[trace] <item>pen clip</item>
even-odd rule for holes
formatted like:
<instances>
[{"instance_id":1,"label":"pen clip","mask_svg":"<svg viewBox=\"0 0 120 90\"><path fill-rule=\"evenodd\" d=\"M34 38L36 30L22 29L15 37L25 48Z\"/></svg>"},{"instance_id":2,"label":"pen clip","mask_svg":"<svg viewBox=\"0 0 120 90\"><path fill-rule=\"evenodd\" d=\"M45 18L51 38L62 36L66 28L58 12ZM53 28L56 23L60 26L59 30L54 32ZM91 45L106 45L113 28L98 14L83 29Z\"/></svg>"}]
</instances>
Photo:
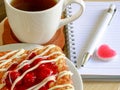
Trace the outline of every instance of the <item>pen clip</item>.
<instances>
[{"instance_id":1,"label":"pen clip","mask_svg":"<svg viewBox=\"0 0 120 90\"><path fill-rule=\"evenodd\" d=\"M117 11L116 7L113 12L112 16L108 24L109 26L111 22L113 17L114 17L116 11ZM112 9L110 7L107 12L111 13L112 11Z\"/></svg>"}]
</instances>

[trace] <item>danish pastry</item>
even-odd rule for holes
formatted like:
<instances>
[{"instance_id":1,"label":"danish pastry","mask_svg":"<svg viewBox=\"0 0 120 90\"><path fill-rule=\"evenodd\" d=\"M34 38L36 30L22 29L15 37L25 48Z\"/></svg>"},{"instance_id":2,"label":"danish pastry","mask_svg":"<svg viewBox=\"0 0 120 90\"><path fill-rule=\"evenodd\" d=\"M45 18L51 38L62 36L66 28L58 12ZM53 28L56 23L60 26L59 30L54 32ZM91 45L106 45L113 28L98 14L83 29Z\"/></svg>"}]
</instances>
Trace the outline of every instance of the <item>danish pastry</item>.
<instances>
[{"instance_id":1,"label":"danish pastry","mask_svg":"<svg viewBox=\"0 0 120 90\"><path fill-rule=\"evenodd\" d=\"M71 70L70 72L66 63L66 59L67 59L60 48L58 46L52 45L46 45L48 46L43 46L37 47L31 50L26 50L22 49L18 50L4 51L0 52L0 90L74 90L74 87L72 81L72 74Z\"/></svg>"}]
</instances>

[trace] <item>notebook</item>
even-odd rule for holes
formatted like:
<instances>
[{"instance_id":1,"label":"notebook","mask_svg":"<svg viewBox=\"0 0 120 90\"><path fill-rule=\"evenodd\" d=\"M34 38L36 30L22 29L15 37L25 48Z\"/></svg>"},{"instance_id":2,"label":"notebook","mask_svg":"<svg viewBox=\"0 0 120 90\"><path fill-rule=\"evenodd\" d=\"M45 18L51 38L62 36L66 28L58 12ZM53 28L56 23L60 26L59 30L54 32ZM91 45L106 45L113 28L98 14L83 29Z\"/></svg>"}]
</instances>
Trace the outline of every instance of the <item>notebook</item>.
<instances>
[{"instance_id":1,"label":"notebook","mask_svg":"<svg viewBox=\"0 0 120 90\"><path fill-rule=\"evenodd\" d=\"M99 43L98 46L102 45L103 44L107 44L117 52L117 58L107 62L101 60L97 58L95 52L92 56L85 65L85 66L79 69L78 70L82 76L83 80L120 80L120 1L114 1L110 2L85 2L86 6L86 8L84 12L81 17L71 23L66 26L66 40L67 44L68 56L72 62L76 65L77 60L79 59L80 55L82 55L84 49L86 45L85 45L87 41L89 38L89 36L98 21L105 10L107 10L111 4L115 4L117 9L117 10L112 20L110 25L105 32L102 39ZM66 16L69 17L75 13L79 8L80 7L76 4L72 4L66 8Z\"/></svg>"}]
</instances>

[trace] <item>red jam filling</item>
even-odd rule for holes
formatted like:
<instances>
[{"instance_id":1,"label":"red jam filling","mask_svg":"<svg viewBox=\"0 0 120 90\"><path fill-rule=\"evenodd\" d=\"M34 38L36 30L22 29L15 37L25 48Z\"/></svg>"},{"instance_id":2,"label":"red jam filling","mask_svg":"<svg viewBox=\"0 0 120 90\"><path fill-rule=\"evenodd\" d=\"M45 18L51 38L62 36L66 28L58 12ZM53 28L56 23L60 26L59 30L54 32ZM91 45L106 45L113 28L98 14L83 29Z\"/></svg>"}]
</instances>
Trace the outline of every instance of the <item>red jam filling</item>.
<instances>
[{"instance_id":1,"label":"red jam filling","mask_svg":"<svg viewBox=\"0 0 120 90\"><path fill-rule=\"evenodd\" d=\"M26 90L26 89L31 87L39 83L47 77L52 76L50 75L54 75L59 72L56 70L58 70L57 67L54 62L49 62L51 63L44 63L40 65L39 66L38 68L32 71L27 73L23 78L23 79L18 82L15 87L14 90ZM17 64L13 64L9 70L8 74L5 80L6 84L6 86L10 89L12 85L12 84L16 79L17 78L22 75L25 71L33 67L37 64L43 60L45 60L45 59L40 57L40 58L35 59L34 62L30 63L32 64L27 64L22 68L19 70L18 71L14 70L17 66ZM49 83L52 81L49 81L46 85L42 86L39 90L48 90L49 87ZM36 55L37 54L33 53L28 57L29 60L35 57ZM48 60L47 57L46 60Z\"/></svg>"}]
</instances>

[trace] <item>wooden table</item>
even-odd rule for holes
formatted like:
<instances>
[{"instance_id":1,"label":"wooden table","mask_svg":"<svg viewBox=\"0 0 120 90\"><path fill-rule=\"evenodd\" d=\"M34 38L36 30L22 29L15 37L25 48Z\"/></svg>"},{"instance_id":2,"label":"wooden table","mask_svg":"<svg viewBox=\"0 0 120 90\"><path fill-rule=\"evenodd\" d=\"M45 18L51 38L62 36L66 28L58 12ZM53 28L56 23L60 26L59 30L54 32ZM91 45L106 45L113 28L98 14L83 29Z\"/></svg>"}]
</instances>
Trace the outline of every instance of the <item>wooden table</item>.
<instances>
[{"instance_id":1,"label":"wooden table","mask_svg":"<svg viewBox=\"0 0 120 90\"><path fill-rule=\"evenodd\" d=\"M102 82L97 81L93 82L94 81L85 81L87 82L83 82L84 88L84 90L120 90L120 82L104 82L100 81Z\"/></svg>"},{"instance_id":2,"label":"wooden table","mask_svg":"<svg viewBox=\"0 0 120 90\"><path fill-rule=\"evenodd\" d=\"M84 87L84 90L120 90L120 82L114 82L114 81L111 81L111 82L109 81L109 82L103 82L103 81L83 81L83 87ZM100 0L85 0L85 1L100 1ZM120 1L120 0L109 0L109 1ZM106 1L106 0L101 0L101 1ZM2 31L0 31L0 34ZM2 43L0 43L1 45ZM0 40L1 41L1 39ZM107 0L108 1L108 0ZM1 36L1 35L0 35Z\"/></svg>"}]
</instances>

